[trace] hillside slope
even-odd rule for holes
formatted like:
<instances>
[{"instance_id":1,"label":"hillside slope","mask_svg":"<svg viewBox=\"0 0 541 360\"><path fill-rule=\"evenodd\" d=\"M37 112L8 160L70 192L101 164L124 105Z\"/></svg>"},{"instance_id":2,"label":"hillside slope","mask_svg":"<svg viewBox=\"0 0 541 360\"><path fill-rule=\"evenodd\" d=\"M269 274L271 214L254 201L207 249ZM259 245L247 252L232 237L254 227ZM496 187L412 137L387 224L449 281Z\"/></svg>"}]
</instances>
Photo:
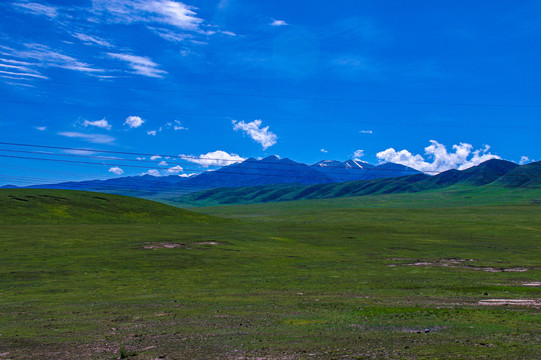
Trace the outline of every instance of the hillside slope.
<instances>
[{"instance_id":1,"label":"hillside slope","mask_svg":"<svg viewBox=\"0 0 541 360\"><path fill-rule=\"evenodd\" d=\"M35 189L0 189L0 224L105 224L128 223L199 223L220 222L224 220L177 208L148 200L115 195L67 190Z\"/></svg>"},{"instance_id":2,"label":"hillside slope","mask_svg":"<svg viewBox=\"0 0 541 360\"><path fill-rule=\"evenodd\" d=\"M534 163L522 166L503 160L492 159L474 167L464 170L449 170L434 176L419 174L400 177L327 184L319 184L307 186L296 185L264 186L249 187L232 189L224 188L198 192L179 197L164 199L168 203L192 206L204 206L281 201L320 199L369 195L418 192L443 189L451 187L472 187L493 186L503 188L511 188L539 186L541 175L541 163Z\"/></svg>"}]
</instances>

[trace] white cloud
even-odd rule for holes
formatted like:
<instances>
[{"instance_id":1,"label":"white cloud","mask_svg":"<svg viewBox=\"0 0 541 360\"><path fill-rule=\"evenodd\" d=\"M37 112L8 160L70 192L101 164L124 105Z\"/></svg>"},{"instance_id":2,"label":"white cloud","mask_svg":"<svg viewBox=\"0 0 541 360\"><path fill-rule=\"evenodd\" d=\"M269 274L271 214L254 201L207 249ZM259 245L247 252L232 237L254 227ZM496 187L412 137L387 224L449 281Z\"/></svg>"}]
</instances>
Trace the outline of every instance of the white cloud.
<instances>
[{"instance_id":1,"label":"white cloud","mask_svg":"<svg viewBox=\"0 0 541 360\"><path fill-rule=\"evenodd\" d=\"M161 159L161 156L157 155L153 155L155 156L151 156L150 159L151 160L153 161Z\"/></svg>"},{"instance_id":2,"label":"white cloud","mask_svg":"<svg viewBox=\"0 0 541 360\"><path fill-rule=\"evenodd\" d=\"M97 134L86 134L78 132L59 132L58 135L59 135L71 138L79 138L89 142L100 144L110 144L114 142L115 138L112 137L107 135Z\"/></svg>"},{"instance_id":3,"label":"white cloud","mask_svg":"<svg viewBox=\"0 0 541 360\"><path fill-rule=\"evenodd\" d=\"M74 33L71 35L78 39L87 44L93 44L102 46L107 47L113 47L113 45L107 41L103 39L98 37L80 33Z\"/></svg>"},{"instance_id":4,"label":"white cloud","mask_svg":"<svg viewBox=\"0 0 541 360\"><path fill-rule=\"evenodd\" d=\"M111 167L108 171L116 175L120 175L124 174L124 172L121 168L117 167Z\"/></svg>"},{"instance_id":5,"label":"white cloud","mask_svg":"<svg viewBox=\"0 0 541 360\"><path fill-rule=\"evenodd\" d=\"M157 133L156 130L149 130L151 131L147 131L147 134L152 136L156 136Z\"/></svg>"},{"instance_id":6,"label":"white cloud","mask_svg":"<svg viewBox=\"0 0 541 360\"><path fill-rule=\"evenodd\" d=\"M168 166L168 163L165 161L160 161L158 164L158 166Z\"/></svg>"},{"instance_id":7,"label":"white cloud","mask_svg":"<svg viewBox=\"0 0 541 360\"><path fill-rule=\"evenodd\" d=\"M373 131L371 130L361 130L360 133L367 134L373 134Z\"/></svg>"},{"instance_id":8,"label":"white cloud","mask_svg":"<svg viewBox=\"0 0 541 360\"><path fill-rule=\"evenodd\" d=\"M277 20L273 19L273 21L269 24L272 26L286 26L289 24L286 21L282 20Z\"/></svg>"},{"instance_id":9,"label":"white cloud","mask_svg":"<svg viewBox=\"0 0 541 360\"><path fill-rule=\"evenodd\" d=\"M376 157L382 162L390 162L405 165L424 172L433 173L437 173L451 169L456 169L463 170L491 159L500 159L500 157L489 152L490 147L487 145L482 149L472 151L473 147L471 144L461 143L452 147L455 152L448 152L445 145L441 144L434 140L430 140L431 144L425 148L425 153L433 162L426 161L424 157L418 154L415 155L407 150L396 151L393 147L377 153Z\"/></svg>"},{"instance_id":10,"label":"white cloud","mask_svg":"<svg viewBox=\"0 0 541 360\"><path fill-rule=\"evenodd\" d=\"M250 136L256 142L261 144L264 150L273 145L276 144L277 135L269 131L269 125L261 129L262 120L255 120L251 122L247 123L242 121L238 122L236 120L232 120L234 131L242 130L246 134Z\"/></svg>"},{"instance_id":11,"label":"white cloud","mask_svg":"<svg viewBox=\"0 0 541 360\"><path fill-rule=\"evenodd\" d=\"M175 120L173 125L173 129L176 131L183 130L188 130L187 128L182 126L181 122L177 120Z\"/></svg>"},{"instance_id":12,"label":"white cloud","mask_svg":"<svg viewBox=\"0 0 541 360\"><path fill-rule=\"evenodd\" d=\"M177 174L181 172L183 172L183 168L181 166L177 165L173 167L172 167L167 170L167 173L173 174Z\"/></svg>"},{"instance_id":13,"label":"white cloud","mask_svg":"<svg viewBox=\"0 0 541 360\"><path fill-rule=\"evenodd\" d=\"M185 178L187 178L197 175L197 173L191 173L189 174L181 174L178 176Z\"/></svg>"},{"instance_id":14,"label":"white cloud","mask_svg":"<svg viewBox=\"0 0 541 360\"><path fill-rule=\"evenodd\" d=\"M87 127L90 126L101 128L108 130L110 130L112 126L108 123L106 119L104 117L104 119L93 121L86 120L83 122L83 126Z\"/></svg>"},{"instance_id":15,"label":"white cloud","mask_svg":"<svg viewBox=\"0 0 541 360\"><path fill-rule=\"evenodd\" d=\"M139 116L131 116L127 117L124 123L124 125L128 125L131 128L137 128L141 126L144 122Z\"/></svg>"},{"instance_id":16,"label":"white cloud","mask_svg":"<svg viewBox=\"0 0 541 360\"><path fill-rule=\"evenodd\" d=\"M168 41L174 42L177 43L183 42L184 40L193 38L193 35L185 33L179 33L176 29L172 30L159 28L147 27L157 35Z\"/></svg>"},{"instance_id":17,"label":"white cloud","mask_svg":"<svg viewBox=\"0 0 541 360\"><path fill-rule=\"evenodd\" d=\"M27 76L31 76L43 78L45 77L36 70L37 67L55 67L91 74L102 73L106 70L91 67L89 64L79 61L72 57L52 50L43 44L30 44L24 44L25 48L24 50L17 50L4 47L4 49L8 51L4 54L17 58L25 60L31 59L36 61L36 63L31 63L20 61L26 65L25 71ZM28 74L29 70L33 75Z\"/></svg>"},{"instance_id":18,"label":"white cloud","mask_svg":"<svg viewBox=\"0 0 541 360\"><path fill-rule=\"evenodd\" d=\"M76 155L80 155L89 156L98 154L98 152L90 150L76 149L67 149L62 151L64 152L64 153ZM114 157L107 157L107 159L111 159L118 160L118 158Z\"/></svg>"},{"instance_id":19,"label":"white cloud","mask_svg":"<svg viewBox=\"0 0 541 360\"><path fill-rule=\"evenodd\" d=\"M322 149L319 150L324 153L328 153L328 151L322 148Z\"/></svg>"},{"instance_id":20,"label":"white cloud","mask_svg":"<svg viewBox=\"0 0 541 360\"><path fill-rule=\"evenodd\" d=\"M132 23L136 22L147 23L152 23L172 26L184 30L198 31L203 19L197 17L196 8L177 1L165 0L93 0L94 12L100 13L104 12L108 12L108 17L111 21L121 23Z\"/></svg>"},{"instance_id":21,"label":"white cloud","mask_svg":"<svg viewBox=\"0 0 541 360\"><path fill-rule=\"evenodd\" d=\"M40 131L44 131L48 128L44 126L38 126L36 127L35 128L35 129Z\"/></svg>"},{"instance_id":22,"label":"white cloud","mask_svg":"<svg viewBox=\"0 0 541 360\"><path fill-rule=\"evenodd\" d=\"M175 122L167 122L163 127L160 127L159 131L162 131L163 129L163 128L167 129L174 128L172 129L176 131L183 130L188 130L186 127L182 126L181 122L177 120L173 121Z\"/></svg>"},{"instance_id":23,"label":"white cloud","mask_svg":"<svg viewBox=\"0 0 541 360\"><path fill-rule=\"evenodd\" d=\"M107 53L110 57L124 61L128 63L128 66L134 70L134 73L145 76L150 77L159 78L163 78L163 74L166 74L167 72L158 68L158 64L157 64L147 57L133 55L131 54Z\"/></svg>"},{"instance_id":24,"label":"white cloud","mask_svg":"<svg viewBox=\"0 0 541 360\"><path fill-rule=\"evenodd\" d=\"M520 159L519 164L522 165L526 164L530 162L533 162L534 160L529 158L528 156L522 156Z\"/></svg>"},{"instance_id":25,"label":"white cloud","mask_svg":"<svg viewBox=\"0 0 541 360\"><path fill-rule=\"evenodd\" d=\"M233 32L229 31L221 31L221 33L228 36L233 36L231 37L237 36L237 34Z\"/></svg>"},{"instance_id":26,"label":"white cloud","mask_svg":"<svg viewBox=\"0 0 541 360\"><path fill-rule=\"evenodd\" d=\"M13 5L20 8L21 11L37 15L43 15L52 18L56 17L58 14L57 8L37 3L14 3Z\"/></svg>"},{"instance_id":27,"label":"white cloud","mask_svg":"<svg viewBox=\"0 0 541 360\"><path fill-rule=\"evenodd\" d=\"M358 160L364 156L364 150L356 150L353 155L354 159L354 160Z\"/></svg>"},{"instance_id":28,"label":"white cloud","mask_svg":"<svg viewBox=\"0 0 541 360\"><path fill-rule=\"evenodd\" d=\"M143 175L150 175L155 177L159 177L160 176L160 172L157 170L153 169L149 169L148 171L142 174Z\"/></svg>"},{"instance_id":29,"label":"white cloud","mask_svg":"<svg viewBox=\"0 0 541 360\"><path fill-rule=\"evenodd\" d=\"M207 153L199 156L184 155L180 155L178 157L186 160L200 165L205 167L214 166L225 166L230 165L236 163L243 162L245 159L236 154L229 154L226 152L219 150Z\"/></svg>"}]
</instances>

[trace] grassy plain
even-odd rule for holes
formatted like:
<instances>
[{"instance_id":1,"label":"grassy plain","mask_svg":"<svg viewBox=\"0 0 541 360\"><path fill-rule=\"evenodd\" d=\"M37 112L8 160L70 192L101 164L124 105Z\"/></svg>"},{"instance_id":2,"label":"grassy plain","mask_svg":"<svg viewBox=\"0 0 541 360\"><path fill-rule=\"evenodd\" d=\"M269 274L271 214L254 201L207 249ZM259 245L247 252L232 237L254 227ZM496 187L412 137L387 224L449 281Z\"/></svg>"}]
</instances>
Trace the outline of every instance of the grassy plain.
<instances>
[{"instance_id":1,"label":"grassy plain","mask_svg":"<svg viewBox=\"0 0 541 360\"><path fill-rule=\"evenodd\" d=\"M439 193L288 202L198 209L203 215L141 200L100 194L46 190L2 190L0 196L0 359L111 359L120 357L136 359L370 359L388 358L409 359L536 359L541 352L541 287L531 285L541 281L541 208L536 201L539 193L522 194L519 200L486 204ZM491 299L532 300L528 305L487 305Z\"/></svg>"}]
</instances>

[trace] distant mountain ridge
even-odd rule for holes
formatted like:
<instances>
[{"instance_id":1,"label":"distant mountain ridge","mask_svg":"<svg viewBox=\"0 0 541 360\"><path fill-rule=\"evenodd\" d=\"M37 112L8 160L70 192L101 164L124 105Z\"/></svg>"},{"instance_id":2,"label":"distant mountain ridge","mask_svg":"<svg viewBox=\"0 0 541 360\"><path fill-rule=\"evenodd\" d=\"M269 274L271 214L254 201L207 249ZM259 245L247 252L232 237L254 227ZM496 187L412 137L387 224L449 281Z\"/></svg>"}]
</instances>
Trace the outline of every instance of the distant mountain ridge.
<instances>
[{"instance_id":1,"label":"distant mountain ridge","mask_svg":"<svg viewBox=\"0 0 541 360\"><path fill-rule=\"evenodd\" d=\"M512 162L496 159L492 159L465 170L449 170L433 176L420 173L392 178L384 178L337 183L308 185L298 185L282 184L241 188L228 188L216 189L192 193L181 197L164 199L168 202L193 206L217 205L281 201L301 200L398 193L410 193L431 190L444 189L448 187L461 185L466 186L495 186L518 189L529 187L541 187L541 162L532 163L520 166Z\"/></svg>"},{"instance_id":2,"label":"distant mountain ridge","mask_svg":"<svg viewBox=\"0 0 541 360\"><path fill-rule=\"evenodd\" d=\"M210 189L228 187L232 188L278 184L294 184L307 185L324 184L360 180L367 180L386 177L396 177L421 173L416 170L407 166L389 163L376 166L356 160L341 161L325 160L312 165L296 162L287 158L282 159L276 156L270 156L263 159L250 158L242 162L223 167L214 171L209 171L190 177L181 177L177 175L163 176L158 177L149 175L123 177L104 180L95 180L28 186L28 188L40 188L95 191L140 197L163 197L174 194L179 195Z\"/></svg>"}]
</instances>

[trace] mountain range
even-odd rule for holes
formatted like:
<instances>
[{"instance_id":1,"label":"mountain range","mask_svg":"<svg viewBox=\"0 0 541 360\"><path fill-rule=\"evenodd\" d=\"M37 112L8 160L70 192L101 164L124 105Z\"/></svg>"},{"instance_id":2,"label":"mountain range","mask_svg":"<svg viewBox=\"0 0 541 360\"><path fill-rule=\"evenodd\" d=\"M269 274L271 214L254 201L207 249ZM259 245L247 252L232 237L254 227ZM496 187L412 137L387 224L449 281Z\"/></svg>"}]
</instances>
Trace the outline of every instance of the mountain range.
<instances>
[{"instance_id":1,"label":"mountain range","mask_svg":"<svg viewBox=\"0 0 541 360\"><path fill-rule=\"evenodd\" d=\"M489 187L504 189L541 189L541 161L521 166L505 160L492 159L465 170L449 170L433 176L420 173L411 175L327 184L323 183L311 185L289 184L279 184L238 188L222 188L196 192L179 197L173 197L165 200L171 203L192 206L198 206L283 201L330 198L399 193L409 193L450 188L467 187Z\"/></svg>"},{"instance_id":2,"label":"mountain range","mask_svg":"<svg viewBox=\"0 0 541 360\"><path fill-rule=\"evenodd\" d=\"M141 197L163 197L186 194L203 190L223 187L232 188L278 184L298 184L303 185L326 184L348 181L393 177L415 174L419 174L418 170L402 165L388 163L376 166L357 160L349 160L344 162L325 160L312 165L296 162L286 158L282 159L276 156L270 156L263 159L250 158L242 162L223 167L214 171L207 171L192 177L182 177L177 175L163 176L156 176L146 175L116 178L105 180L95 180L28 186L34 188L65 189L95 191Z\"/></svg>"}]
</instances>

